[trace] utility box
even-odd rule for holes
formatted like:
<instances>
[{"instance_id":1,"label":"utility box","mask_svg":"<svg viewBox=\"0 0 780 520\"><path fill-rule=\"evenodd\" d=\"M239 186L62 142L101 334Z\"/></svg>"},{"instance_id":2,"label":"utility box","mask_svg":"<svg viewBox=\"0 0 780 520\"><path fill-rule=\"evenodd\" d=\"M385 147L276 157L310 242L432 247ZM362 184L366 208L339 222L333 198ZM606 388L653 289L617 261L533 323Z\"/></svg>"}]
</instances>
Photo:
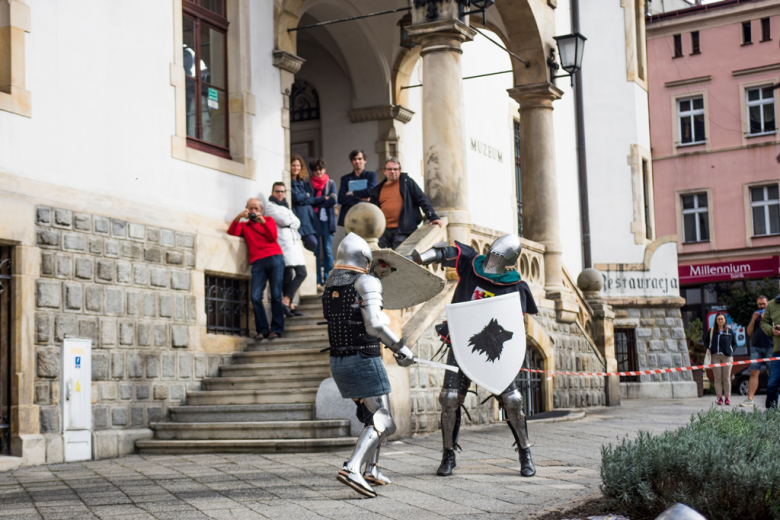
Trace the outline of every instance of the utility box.
<instances>
[{"instance_id":1,"label":"utility box","mask_svg":"<svg viewBox=\"0 0 780 520\"><path fill-rule=\"evenodd\" d=\"M91 339L64 338L62 349L61 391L62 426L64 453L65 462L88 460L92 459L92 447L91 362Z\"/></svg>"}]
</instances>

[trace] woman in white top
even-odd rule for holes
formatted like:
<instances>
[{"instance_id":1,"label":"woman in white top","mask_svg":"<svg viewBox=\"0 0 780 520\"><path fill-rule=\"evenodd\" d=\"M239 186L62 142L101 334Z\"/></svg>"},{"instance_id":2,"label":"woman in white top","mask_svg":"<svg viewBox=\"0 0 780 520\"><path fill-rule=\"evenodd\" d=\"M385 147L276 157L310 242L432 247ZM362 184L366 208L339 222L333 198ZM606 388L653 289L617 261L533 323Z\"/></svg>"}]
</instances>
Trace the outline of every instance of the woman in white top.
<instances>
[{"instance_id":1,"label":"woman in white top","mask_svg":"<svg viewBox=\"0 0 780 520\"><path fill-rule=\"evenodd\" d=\"M307 275L301 237L298 231L300 221L290 208L285 198L287 188L283 182L275 182L273 186L269 204L265 205L263 213L273 218L277 225L278 231L277 241L282 250L285 264L285 269L283 283L283 300L284 312L287 317L302 316L302 313L295 309L293 302L293 298Z\"/></svg>"}]
</instances>

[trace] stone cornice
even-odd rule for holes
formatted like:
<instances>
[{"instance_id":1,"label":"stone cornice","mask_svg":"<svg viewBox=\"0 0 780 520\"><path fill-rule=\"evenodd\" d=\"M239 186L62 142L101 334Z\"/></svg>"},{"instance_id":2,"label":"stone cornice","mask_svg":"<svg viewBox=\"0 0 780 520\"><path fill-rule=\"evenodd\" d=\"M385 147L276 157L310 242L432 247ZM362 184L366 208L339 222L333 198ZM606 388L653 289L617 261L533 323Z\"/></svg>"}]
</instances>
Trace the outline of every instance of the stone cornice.
<instances>
[{"instance_id":1,"label":"stone cornice","mask_svg":"<svg viewBox=\"0 0 780 520\"><path fill-rule=\"evenodd\" d=\"M306 60L289 52L281 50L273 50L273 65L283 70L296 74Z\"/></svg>"},{"instance_id":2,"label":"stone cornice","mask_svg":"<svg viewBox=\"0 0 780 520\"><path fill-rule=\"evenodd\" d=\"M405 124L411 120L414 112L400 105L382 105L380 106L366 107L354 109L348 112L352 123L393 119L397 120Z\"/></svg>"},{"instance_id":3,"label":"stone cornice","mask_svg":"<svg viewBox=\"0 0 780 520\"><path fill-rule=\"evenodd\" d=\"M471 41L476 36L477 31L460 21L451 19L412 25L406 27L408 35L417 41L428 36L435 36L444 33L450 33L456 36L462 41Z\"/></svg>"},{"instance_id":4,"label":"stone cornice","mask_svg":"<svg viewBox=\"0 0 780 520\"><path fill-rule=\"evenodd\" d=\"M674 81L672 81L665 83L665 88L672 88L708 82L712 80L712 75L705 76L692 78Z\"/></svg>"},{"instance_id":5,"label":"stone cornice","mask_svg":"<svg viewBox=\"0 0 780 520\"><path fill-rule=\"evenodd\" d=\"M780 63L776 63L774 64L766 65L762 66L749 68L745 69L736 70L732 72L733 77L738 77L767 72L778 70L780 70Z\"/></svg>"}]
</instances>

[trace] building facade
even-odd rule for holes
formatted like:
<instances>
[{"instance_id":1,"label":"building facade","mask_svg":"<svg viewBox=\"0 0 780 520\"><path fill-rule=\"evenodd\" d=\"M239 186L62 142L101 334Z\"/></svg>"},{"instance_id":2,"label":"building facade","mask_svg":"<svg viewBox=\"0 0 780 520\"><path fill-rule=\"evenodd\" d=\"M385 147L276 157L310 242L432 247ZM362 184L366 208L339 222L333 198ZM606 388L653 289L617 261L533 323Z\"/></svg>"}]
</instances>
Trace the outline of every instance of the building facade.
<instances>
[{"instance_id":1,"label":"building facade","mask_svg":"<svg viewBox=\"0 0 780 520\"><path fill-rule=\"evenodd\" d=\"M682 316L686 324L698 317L709 329L715 312L724 308L720 295L753 280L779 277L778 255L780 251L779 148L776 118L778 92L774 87L780 80L777 41L780 28L780 2L769 0L719 2L654 16L648 27L648 53L650 60L650 98L656 221L660 234L676 234L681 294L687 299Z\"/></svg>"}]
</instances>

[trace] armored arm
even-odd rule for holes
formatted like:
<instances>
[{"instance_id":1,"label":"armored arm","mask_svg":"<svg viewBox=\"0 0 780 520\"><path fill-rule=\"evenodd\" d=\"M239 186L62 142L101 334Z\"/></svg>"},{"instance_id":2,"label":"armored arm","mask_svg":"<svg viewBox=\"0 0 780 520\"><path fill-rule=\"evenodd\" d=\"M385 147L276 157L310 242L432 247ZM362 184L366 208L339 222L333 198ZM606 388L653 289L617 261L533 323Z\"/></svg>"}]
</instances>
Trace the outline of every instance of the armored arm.
<instances>
[{"instance_id":1,"label":"armored arm","mask_svg":"<svg viewBox=\"0 0 780 520\"><path fill-rule=\"evenodd\" d=\"M412 251L411 259L419 265L428 265L434 263L440 263L447 267L455 267L454 263L458 255L458 249L452 246L448 246L446 242L439 242L430 249L421 253L416 250Z\"/></svg>"},{"instance_id":2,"label":"armored arm","mask_svg":"<svg viewBox=\"0 0 780 520\"><path fill-rule=\"evenodd\" d=\"M361 299L361 312L366 331L371 335L376 337L393 351L400 366L408 366L412 361L414 356L410 349L405 345L405 338L398 338L386 323L386 316L382 312L383 304L382 285L378 279L370 275L362 275L355 281L355 287Z\"/></svg>"}]
</instances>

